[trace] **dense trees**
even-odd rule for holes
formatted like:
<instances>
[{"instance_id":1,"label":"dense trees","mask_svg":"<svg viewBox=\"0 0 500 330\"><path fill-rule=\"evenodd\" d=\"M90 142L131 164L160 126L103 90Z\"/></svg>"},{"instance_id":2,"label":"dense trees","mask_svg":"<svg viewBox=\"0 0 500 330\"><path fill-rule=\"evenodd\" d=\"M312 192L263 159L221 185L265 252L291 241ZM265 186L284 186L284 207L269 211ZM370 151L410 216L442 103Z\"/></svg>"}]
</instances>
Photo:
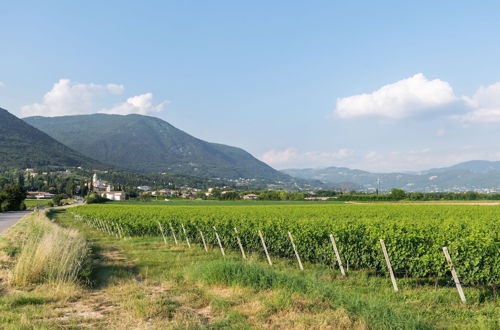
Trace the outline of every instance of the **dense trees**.
<instances>
[{"instance_id":1,"label":"dense trees","mask_svg":"<svg viewBox=\"0 0 500 330\"><path fill-rule=\"evenodd\" d=\"M25 209L24 201L27 195L26 191L21 185L15 184L17 185L8 185L4 187L0 192L0 212L5 211L14 211L21 210Z\"/></svg>"}]
</instances>

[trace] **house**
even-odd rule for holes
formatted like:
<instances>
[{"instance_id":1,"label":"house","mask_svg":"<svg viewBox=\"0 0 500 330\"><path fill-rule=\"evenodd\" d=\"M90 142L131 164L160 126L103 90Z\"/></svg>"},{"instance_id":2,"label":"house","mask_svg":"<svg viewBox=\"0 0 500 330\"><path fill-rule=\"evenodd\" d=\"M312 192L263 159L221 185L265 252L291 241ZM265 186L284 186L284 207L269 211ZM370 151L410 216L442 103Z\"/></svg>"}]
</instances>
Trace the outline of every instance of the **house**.
<instances>
[{"instance_id":1,"label":"house","mask_svg":"<svg viewBox=\"0 0 500 330\"><path fill-rule=\"evenodd\" d=\"M103 194L103 197L105 197L110 200L118 201L122 201L125 200L125 192L121 191L110 191Z\"/></svg>"},{"instance_id":2,"label":"house","mask_svg":"<svg viewBox=\"0 0 500 330\"><path fill-rule=\"evenodd\" d=\"M35 191L37 192L29 192L27 193L27 197L30 199L52 199L54 196L55 195L47 192L41 192Z\"/></svg>"},{"instance_id":3,"label":"house","mask_svg":"<svg viewBox=\"0 0 500 330\"><path fill-rule=\"evenodd\" d=\"M151 189L151 187L149 186L138 186L137 189L139 190L146 191L150 191Z\"/></svg>"},{"instance_id":4,"label":"house","mask_svg":"<svg viewBox=\"0 0 500 330\"><path fill-rule=\"evenodd\" d=\"M260 197L258 195L254 194L247 194L243 196L243 199L246 200L256 200Z\"/></svg>"}]
</instances>

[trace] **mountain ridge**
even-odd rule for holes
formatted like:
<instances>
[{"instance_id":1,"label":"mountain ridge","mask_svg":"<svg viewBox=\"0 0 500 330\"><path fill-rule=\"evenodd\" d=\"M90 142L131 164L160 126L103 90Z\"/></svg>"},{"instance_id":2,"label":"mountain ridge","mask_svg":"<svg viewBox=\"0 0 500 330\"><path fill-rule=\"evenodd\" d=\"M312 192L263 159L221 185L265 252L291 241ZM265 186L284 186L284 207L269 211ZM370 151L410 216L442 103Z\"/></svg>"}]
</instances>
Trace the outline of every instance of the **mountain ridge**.
<instances>
[{"instance_id":1,"label":"mountain ridge","mask_svg":"<svg viewBox=\"0 0 500 330\"><path fill-rule=\"evenodd\" d=\"M69 166L76 167L80 166L104 168L104 165L75 151L54 139L47 134L30 125L4 109L0 107L0 168L6 169L13 168L27 168L51 166Z\"/></svg>"},{"instance_id":2,"label":"mountain ridge","mask_svg":"<svg viewBox=\"0 0 500 330\"><path fill-rule=\"evenodd\" d=\"M22 118L29 124L45 132L57 140L85 155L111 165L144 173L165 172L187 175L234 180L243 179L251 180L284 181L293 181L291 177L276 170L257 159L243 149L222 144L207 142L191 135L158 118L134 114L125 115L93 114L85 115L50 117L32 117Z\"/></svg>"}]
</instances>

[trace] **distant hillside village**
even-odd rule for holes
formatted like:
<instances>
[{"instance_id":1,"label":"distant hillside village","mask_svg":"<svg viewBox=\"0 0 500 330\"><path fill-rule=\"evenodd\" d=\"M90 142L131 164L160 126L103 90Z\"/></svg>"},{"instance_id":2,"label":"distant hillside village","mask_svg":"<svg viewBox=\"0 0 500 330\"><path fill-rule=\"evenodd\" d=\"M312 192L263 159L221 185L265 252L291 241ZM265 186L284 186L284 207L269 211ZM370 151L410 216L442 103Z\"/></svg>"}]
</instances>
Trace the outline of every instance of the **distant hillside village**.
<instances>
[{"instance_id":1,"label":"distant hillside village","mask_svg":"<svg viewBox=\"0 0 500 330\"><path fill-rule=\"evenodd\" d=\"M115 201L121 201L126 199L126 195L124 191L114 191L113 186L105 181L99 179L96 173L94 173L91 184L89 184L89 190L94 192L102 197Z\"/></svg>"}]
</instances>

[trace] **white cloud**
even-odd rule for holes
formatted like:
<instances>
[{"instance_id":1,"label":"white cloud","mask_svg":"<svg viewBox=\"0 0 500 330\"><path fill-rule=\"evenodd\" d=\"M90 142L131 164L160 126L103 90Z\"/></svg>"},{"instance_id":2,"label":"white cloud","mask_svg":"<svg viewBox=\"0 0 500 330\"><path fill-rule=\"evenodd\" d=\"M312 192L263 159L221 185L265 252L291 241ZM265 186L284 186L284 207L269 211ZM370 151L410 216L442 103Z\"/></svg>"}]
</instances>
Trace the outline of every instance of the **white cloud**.
<instances>
[{"instance_id":1,"label":"white cloud","mask_svg":"<svg viewBox=\"0 0 500 330\"><path fill-rule=\"evenodd\" d=\"M375 91L369 94L361 94L337 99L335 113L342 118L349 118L369 116L375 116L399 119L450 104L458 100L454 93L452 88L449 83L438 79L428 80L421 72L409 78L401 80L391 84L386 85Z\"/></svg>"},{"instance_id":2,"label":"white cloud","mask_svg":"<svg viewBox=\"0 0 500 330\"><path fill-rule=\"evenodd\" d=\"M461 116L454 117L468 123L500 123L500 81L491 85L484 87L480 87L478 91L474 94L472 98L465 98L467 103L473 110Z\"/></svg>"},{"instance_id":3,"label":"white cloud","mask_svg":"<svg viewBox=\"0 0 500 330\"><path fill-rule=\"evenodd\" d=\"M67 115L88 114L100 112L107 113L127 114L134 113L142 114L155 113L161 111L169 102L165 101L157 105L152 104L153 95L148 93L128 98L125 102L109 109L102 106L109 103L119 95L123 94L124 90L124 85L113 84L101 85L92 83L88 84L73 82L68 79L61 79L54 84L51 90L44 95L42 102L23 106L21 112L21 117L34 116L60 116Z\"/></svg>"},{"instance_id":4,"label":"white cloud","mask_svg":"<svg viewBox=\"0 0 500 330\"><path fill-rule=\"evenodd\" d=\"M280 168L291 167L313 167L336 166L338 161L347 159L354 154L351 150L343 148L333 152L320 152L316 151L304 152L300 152L293 148L288 148L282 151L276 150L271 150L264 153L258 158L261 160L272 166Z\"/></svg>"},{"instance_id":5,"label":"white cloud","mask_svg":"<svg viewBox=\"0 0 500 330\"><path fill-rule=\"evenodd\" d=\"M140 114L144 115L152 113L157 113L162 111L171 101L164 101L157 105L153 105L153 93L147 93L141 95L135 96L127 99L126 102L121 103L110 109L106 109L99 111L103 113L114 114L119 114L123 115L128 114Z\"/></svg>"},{"instance_id":6,"label":"white cloud","mask_svg":"<svg viewBox=\"0 0 500 330\"><path fill-rule=\"evenodd\" d=\"M4 82L0 81L0 88L6 87L6 84Z\"/></svg>"}]
</instances>

